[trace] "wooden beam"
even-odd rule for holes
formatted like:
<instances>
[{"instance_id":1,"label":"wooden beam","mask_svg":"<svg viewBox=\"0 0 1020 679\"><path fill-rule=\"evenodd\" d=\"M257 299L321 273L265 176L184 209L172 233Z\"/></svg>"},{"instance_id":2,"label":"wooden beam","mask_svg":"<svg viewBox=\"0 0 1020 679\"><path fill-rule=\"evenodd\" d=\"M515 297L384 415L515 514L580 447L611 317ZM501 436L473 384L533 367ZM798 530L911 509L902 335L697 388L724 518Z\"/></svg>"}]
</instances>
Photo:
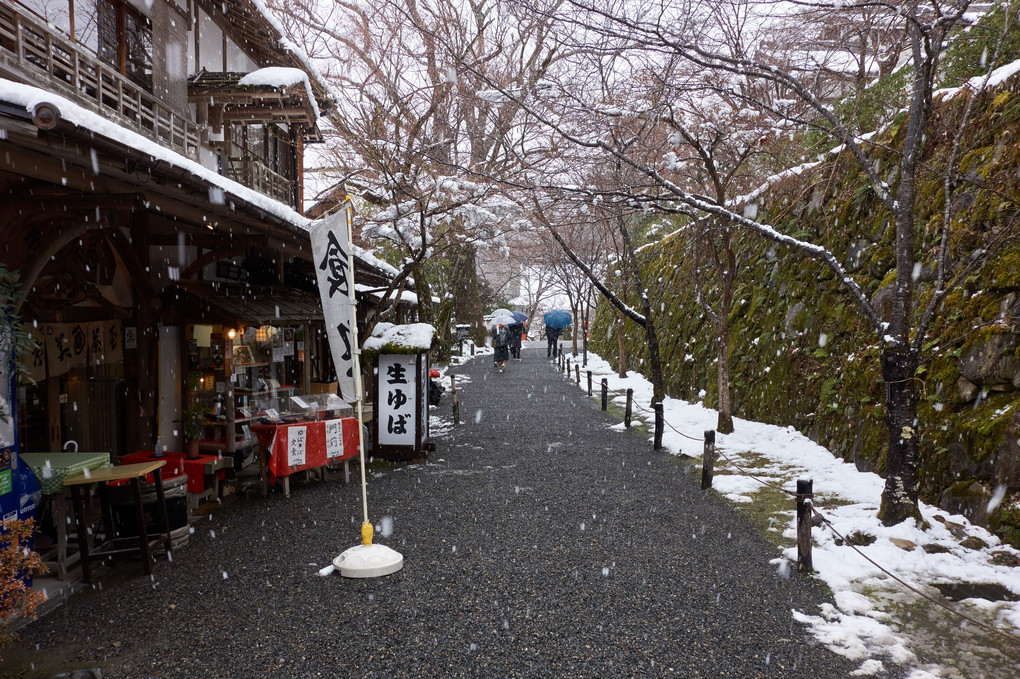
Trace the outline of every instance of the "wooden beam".
<instances>
[{"instance_id":1,"label":"wooden beam","mask_svg":"<svg viewBox=\"0 0 1020 679\"><path fill-rule=\"evenodd\" d=\"M278 120L298 118L311 124L311 109L304 107L280 107L253 106L241 108L229 108L223 111L223 119L231 121L253 121Z\"/></svg>"},{"instance_id":2,"label":"wooden beam","mask_svg":"<svg viewBox=\"0 0 1020 679\"><path fill-rule=\"evenodd\" d=\"M92 228L98 228L95 224L87 224L82 222L68 225L57 231L47 231L48 241L42 243L40 249L21 272L18 282L21 289L28 291L34 286L42 270L61 249L69 243L83 235ZM14 309L14 313L17 314L21 306L20 302Z\"/></svg>"},{"instance_id":3,"label":"wooden beam","mask_svg":"<svg viewBox=\"0 0 1020 679\"><path fill-rule=\"evenodd\" d=\"M198 257L181 272L180 278L185 279L192 279L202 268L219 260L228 258L232 256L246 253L253 246L252 242L248 241L246 242L236 242L222 243L217 247L207 251Z\"/></svg>"},{"instance_id":4,"label":"wooden beam","mask_svg":"<svg viewBox=\"0 0 1020 679\"><path fill-rule=\"evenodd\" d=\"M132 285L147 299L154 298L156 289L147 271L147 263L142 261L134 246L121 229L116 227L103 231L111 246L121 258L130 273Z\"/></svg>"}]
</instances>

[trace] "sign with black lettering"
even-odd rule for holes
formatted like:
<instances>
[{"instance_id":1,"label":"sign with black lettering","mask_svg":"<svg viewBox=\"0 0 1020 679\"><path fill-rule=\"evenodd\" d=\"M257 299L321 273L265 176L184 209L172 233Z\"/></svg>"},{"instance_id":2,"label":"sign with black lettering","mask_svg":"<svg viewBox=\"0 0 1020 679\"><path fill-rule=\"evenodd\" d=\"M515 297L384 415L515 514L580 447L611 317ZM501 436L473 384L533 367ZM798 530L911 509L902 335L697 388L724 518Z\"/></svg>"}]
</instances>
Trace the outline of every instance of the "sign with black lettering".
<instances>
[{"instance_id":1,"label":"sign with black lettering","mask_svg":"<svg viewBox=\"0 0 1020 679\"><path fill-rule=\"evenodd\" d=\"M418 374L416 357L412 355L390 354L380 354L378 358L378 440L379 445L415 446L418 425L417 410Z\"/></svg>"},{"instance_id":2,"label":"sign with black lettering","mask_svg":"<svg viewBox=\"0 0 1020 679\"><path fill-rule=\"evenodd\" d=\"M350 246L345 215L341 213L334 213L314 223L310 229L311 245L329 345L336 369L340 396L349 403L358 399L355 389L354 370L355 333L353 322L355 309L354 280L349 257Z\"/></svg>"}]
</instances>

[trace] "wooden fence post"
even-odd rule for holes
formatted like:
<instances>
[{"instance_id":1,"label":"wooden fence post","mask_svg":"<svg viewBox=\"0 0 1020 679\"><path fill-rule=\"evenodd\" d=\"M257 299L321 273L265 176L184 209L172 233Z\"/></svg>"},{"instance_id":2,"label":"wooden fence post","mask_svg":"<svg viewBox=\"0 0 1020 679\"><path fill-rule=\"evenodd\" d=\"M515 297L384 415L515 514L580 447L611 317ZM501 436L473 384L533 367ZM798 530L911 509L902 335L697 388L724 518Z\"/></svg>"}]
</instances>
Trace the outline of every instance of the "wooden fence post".
<instances>
[{"instance_id":1,"label":"wooden fence post","mask_svg":"<svg viewBox=\"0 0 1020 679\"><path fill-rule=\"evenodd\" d=\"M587 393L590 398L593 394L593 374L591 370L587 370Z\"/></svg>"},{"instance_id":2,"label":"wooden fence post","mask_svg":"<svg viewBox=\"0 0 1020 679\"><path fill-rule=\"evenodd\" d=\"M602 378L601 383L601 409L606 412L608 405L608 382L607 378Z\"/></svg>"},{"instance_id":3,"label":"wooden fence post","mask_svg":"<svg viewBox=\"0 0 1020 679\"><path fill-rule=\"evenodd\" d=\"M633 393L633 388L628 388L626 392L626 403L624 421L626 428L630 428L631 424L632 415Z\"/></svg>"},{"instance_id":4,"label":"wooden fence post","mask_svg":"<svg viewBox=\"0 0 1020 679\"><path fill-rule=\"evenodd\" d=\"M565 373L569 379L569 375L571 366L571 360L569 356L565 359Z\"/></svg>"},{"instance_id":5,"label":"wooden fence post","mask_svg":"<svg viewBox=\"0 0 1020 679\"><path fill-rule=\"evenodd\" d=\"M797 524L798 568L800 572L813 572L812 552L812 532L813 480L800 478L797 482L797 502L796 506Z\"/></svg>"},{"instance_id":6,"label":"wooden fence post","mask_svg":"<svg viewBox=\"0 0 1020 679\"><path fill-rule=\"evenodd\" d=\"M454 425L458 425L460 422L460 411L459 400L456 388L455 375L450 375L451 383L451 401Z\"/></svg>"},{"instance_id":7,"label":"wooden fence post","mask_svg":"<svg viewBox=\"0 0 1020 679\"><path fill-rule=\"evenodd\" d=\"M715 436L716 432L713 430L704 431L703 469L702 474L701 490L706 490L711 488L714 474L714 463L716 455L715 446Z\"/></svg>"},{"instance_id":8,"label":"wooden fence post","mask_svg":"<svg viewBox=\"0 0 1020 679\"><path fill-rule=\"evenodd\" d=\"M662 440L664 424L663 405L662 401L653 404L655 415L654 436L653 449L657 451L662 449Z\"/></svg>"},{"instance_id":9,"label":"wooden fence post","mask_svg":"<svg viewBox=\"0 0 1020 679\"><path fill-rule=\"evenodd\" d=\"M575 365L575 371L576 383L578 387L580 384L580 365L576 364Z\"/></svg>"}]
</instances>

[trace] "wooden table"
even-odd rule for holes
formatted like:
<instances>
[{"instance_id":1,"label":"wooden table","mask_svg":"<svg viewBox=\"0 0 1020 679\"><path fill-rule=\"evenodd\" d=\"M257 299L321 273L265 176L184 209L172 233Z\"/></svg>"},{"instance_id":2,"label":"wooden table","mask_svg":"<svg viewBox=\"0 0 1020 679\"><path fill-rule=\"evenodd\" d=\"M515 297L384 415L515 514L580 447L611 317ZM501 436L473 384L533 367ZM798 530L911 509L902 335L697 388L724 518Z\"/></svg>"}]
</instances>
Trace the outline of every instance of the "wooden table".
<instances>
[{"instance_id":1,"label":"wooden table","mask_svg":"<svg viewBox=\"0 0 1020 679\"><path fill-rule=\"evenodd\" d=\"M67 569L78 562L80 554L76 551L68 555L67 535L68 513L68 494L63 482L67 477L86 471L110 466L110 454L106 452L48 452L46 453L18 453L19 458L33 470L42 488L43 500L49 503L52 510L56 533L56 543L54 548L41 554L44 565L55 568L59 580L67 580Z\"/></svg>"},{"instance_id":2,"label":"wooden table","mask_svg":"<svg viewBox=\"0 0 1020 679\"><path fill-rule=\"evenodd\" d=\"M144 573L151 574L152 548L162 541L168 553L171 549L171 540L162 480L161 468L166 464L164 460L104 468L82 473L65 479L63 484L71 488L76 517L83 577L86 582L91 582L90 558L102 555L135 552L141 553ZM128 480L133 487L139 534L137 538L114 538L112 511L110 505L109 482ZM103 543L92 549L86 539L91 523L85 512L82 487L98 483L102 505L102 514L105 533ZM157 516L162 532L150 540L147 534L142 493L142 481L149 472L153 474L157 500Z\"/></svg>"}]
</instances>

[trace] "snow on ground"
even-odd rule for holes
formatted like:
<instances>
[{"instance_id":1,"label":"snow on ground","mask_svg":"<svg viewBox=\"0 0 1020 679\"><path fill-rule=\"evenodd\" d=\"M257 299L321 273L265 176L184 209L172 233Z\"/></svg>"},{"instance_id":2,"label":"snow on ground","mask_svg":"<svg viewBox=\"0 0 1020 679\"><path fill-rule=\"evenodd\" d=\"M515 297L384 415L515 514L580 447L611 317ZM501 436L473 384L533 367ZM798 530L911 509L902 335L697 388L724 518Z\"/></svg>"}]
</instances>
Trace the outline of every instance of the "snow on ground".
<instances>
[{"instance_id":1,"label":"snow on ground","mask_svg":"<svg viewBox=\"0 0 1020 679\"><path fill-rule=\"evenodd\" d=\"M831 588L837 606L826 605L820 612L792 611L795 618L806 625L817 639L836 652L862 663L854 676L871 676L885 671L887 662L910 669L910 679L974 676L974 668L947 667L922 663L911 649L917 640L895 615L922 598L897 582L883 568L914 588L960 612L1016 638L1020 638L1020 603L970 598L955 603L942 598L933 583L978 583L999 585L1020 598L1020 569L990 563L993 552L1020 553L984 529L962 517L922 503L921 512L927 524L923 530L911 520L888 528L876 518L884 480L875 473L861 472L792 428L734 419L734 434L717 436L718 458L713 488L735 503L753 503L762 483L740 473L733 463L749 469L756 478L794 492L797 478L814 480L814 506L831 524L813 528L813 565L817 575ZM702 458L704 432L715 429L717 412L700 404L667 398L664 404L664 446L670 453ZM653 387L643 376L632 371L621 379L609 363L589 351L586 370L592 370L595 385L606 377L614 405L624 406L626 389L634 389L634 419L643 421L654 432L654 414L649 407ZM947 612L941 619L944 628L935 632L958 644L964 631L981 632L980 626ZM776 520L787 545L797 538L793 498L788 511L780 512ZM797 548L786 548L775 562L779 573L788 574L796 570ZM845 536L858 532L876 537L872 544L852 549L834 534ZM986 664L989 654L1005 665L1007 675L1016 662L993 650L978 659ZM959 543L969 535L980 539L989 547L970 550ZM967 654L978 657L984 649L968 648ZM996 640L1007 647L1011 642L1004 638ZM928 553L924 547L944 552ZM1005 676L996 671L991 676Z\"/></svg>"}]
</instances>

